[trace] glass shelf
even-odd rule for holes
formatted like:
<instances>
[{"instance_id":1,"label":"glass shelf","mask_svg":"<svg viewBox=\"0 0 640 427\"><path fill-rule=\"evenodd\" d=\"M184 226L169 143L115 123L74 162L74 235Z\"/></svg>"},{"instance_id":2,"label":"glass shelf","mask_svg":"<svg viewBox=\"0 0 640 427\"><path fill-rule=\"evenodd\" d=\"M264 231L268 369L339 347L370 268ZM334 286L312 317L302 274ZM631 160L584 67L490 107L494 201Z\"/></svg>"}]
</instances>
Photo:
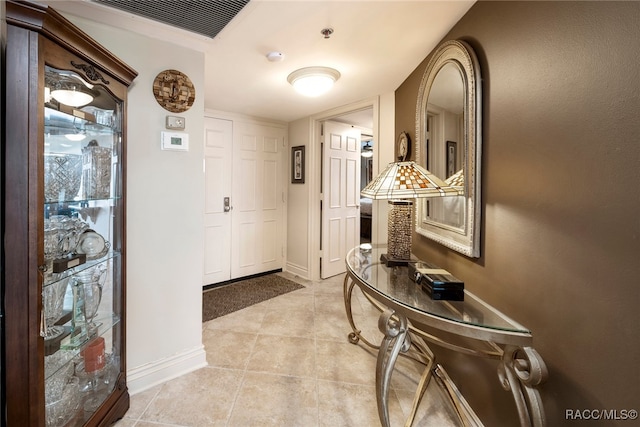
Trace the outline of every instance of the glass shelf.
<instances>
[{"instance_id":1,"label":"glass shelf","mask_svg":"<svg viewBox=\"0 0 640 427\"><path fill-rule=\"evenodd\" d=\"M101 123L97 121L96 114L111 115L113 111L101 110L91 107L83 107L83 109L70 108L61 110L52 106L45 106L45 134L49 133L52 135L66 135L70 133L69 131L90 131L96 134L110 134L114 133L113 124L105 121Z\"/></svg>"},{"instance_id":2,"label":"glass shelf","mask_svg":"<svg viewBox=\"0 0 640 427\"><path fill-rule=\"evenodd\" d=\"M45 154L72 154L81 155L81 149L90 141L94 139L99 139L104 143L106 137L107 142L115 137L118 133L112 123L106 123L106 121L112 122L113 111L99 110L92 107L83 107L83 110L74 108L69 111L61 111L49 107L45 107L45 121L44 125L45 145ZM112 118L105 119L105 124L97 122L96 114L100 114ZM87 110L95 112L94 113L84 112Z\"/></svg>"},{"instance_id":3,"label":"glass shelf","mask_svg":"<svg viewBox=\"0 0 640 427\"><path fill-rule=\"evenodd\" d=\"M110 260L120 257L121 253L117 251L109 251L106 255L98 259L92 260L87 260L85 263L60 273L48 273L52 271L50 264L44 277L43 288L49 286L50 286L67 279L80 272L93 268L102 263L106 263ZM52 259L48 264L52 263Z\"/></svg>"},{"instance_id":4,"label":"glass shelf","mask_svg":"<svg viewBox=\"0 0 640 427\"><path fill-rule=\"evenodd\" d=\"M83 206L84 204L88 204L91 202L101 202L99 201L109 202L109 205L113 205L115 201L121 200L121 196L113 196L115 197L101 198L75 198L67 200L46 201L44 202L45 208L45 217L48 217L46 210L50 206L59 204L64 205L68 205L63 207L64 209L68 209L74 212L81 212L92 206Z\"/></svg>"},{"instance_id":5,"label":"glass shelf","mask_svg":"<svg viewBox=\"0 0 640 427\"><path fill-rule=\"evenodd\" d=\"M120 319L117 315L108 313L99 313L93 320L93 324L99 325L92 336L86 336L74 342L70 331L71 326L65 323L65 332L67 335L60 342L60 349L49 356L45 356L45 380L51 377L66 367L80 356L83 349L89 342L98 337L103 337L112 331L115 326L119 324Z\"/></svg>"},{"instance_id":6,"label":"glass shelf","mask_svg":"<svg viewBox=\"0 0 640 427\"><path fill-rule=\"evenodd\" d=\"M90 343L102 348L102 357L118 361L116 366L108 361L110 374L119 375L121 368L123 329L122 250L123 238L123 141L121 133L123 104L103 85L89 82L76 72L45 65L44 116L44 197L42 208L44 231L43 306L41 334L44 339L45 403L74 380L78 381L84 394L83 384L97 372L82 374ZM85 399L90 395L83 394L85 417L98 409L115 384L109 381L109 388L100 391L88 410ZM80 264L79 252L94 254ZM105 343L95 342L98 337Z\"/></svg>"}]
</instances>

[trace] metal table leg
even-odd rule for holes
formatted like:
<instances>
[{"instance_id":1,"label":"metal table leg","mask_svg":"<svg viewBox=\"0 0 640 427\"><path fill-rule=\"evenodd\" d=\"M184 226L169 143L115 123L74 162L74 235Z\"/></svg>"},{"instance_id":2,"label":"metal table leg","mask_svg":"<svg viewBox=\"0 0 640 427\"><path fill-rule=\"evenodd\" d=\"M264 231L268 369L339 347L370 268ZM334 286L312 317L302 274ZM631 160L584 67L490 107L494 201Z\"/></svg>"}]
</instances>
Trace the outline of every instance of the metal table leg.
<instances>
[{"instance_id":1,"label":"metal table leg","mask_svg":"<svg viewBox=\"0 0 640 427\"><path fill-rule=\"evenodd\" d=\"M408 334L407 319L404 315L397 313L390 309L386 309L381 315L378 322L378 326L381 332L385 335L380 346L377 359L376 376L376 390L378 410L383 427L390 427L388 407L389 387L395 363L400 352L405 352L409 350L411 343L410 335Z\"/></svg>"},{"instance_id":2,"label":"metal table leg","mask_svg":"<svg viewBox=\"0 0 640 427\"><path fill-rule=\"evenodd\" d=\"M356 344L361 340L365 345L378 350L379 346L370 342L362 336L361 331L355 324L352 311L352 295L355 283L350 277L348 273L345 276L343 288L345 308L348 320L352 330L352 331L348 336L349 343Z\"/></svg>"}]
</instances>

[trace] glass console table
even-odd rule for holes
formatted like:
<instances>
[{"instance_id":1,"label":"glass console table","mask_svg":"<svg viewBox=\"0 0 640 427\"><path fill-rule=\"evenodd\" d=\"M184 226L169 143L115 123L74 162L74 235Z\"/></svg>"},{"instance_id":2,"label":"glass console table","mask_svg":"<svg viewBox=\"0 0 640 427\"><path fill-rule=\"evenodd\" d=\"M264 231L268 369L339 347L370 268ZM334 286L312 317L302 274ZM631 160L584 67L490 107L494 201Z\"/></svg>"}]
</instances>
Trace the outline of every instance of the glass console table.
<instances>
[{"instance_id":1,"label":"glass console table","mask_svg":"<svg viewBox=\"0 0 640 427\"><path fill-rule=\"evenodd\" d=\"M416 283L408 276L408 267L387 267L378 261L382 253L386 253L386 247L363 245L350 250L346 258L347 274L344 281L344 297L347 316L353 331L349 335L350 342L355 344L361 341L366 345L378 350L376 374L376 392L379 416L383 426L389 427L388 399L390 379L398 356L411 350L425 366L406 425L412 425L418 406L431 378L436 376L451 398L462 425L478 425L482 424L441 366L435 363L435 358L428 346L427 342L465 354L498 360L498 375L503 388L512 391L522 426L545 426L544 411L537 387L546 380L548 373L543 360L532 346L533 339L531 331L514 321L465 289L464 301L450 301L434 300ZM384 337L379 345L368 341L354 323L351 307L351 299L354 286L358 286L369 301L381 311L378 326ZM463 337L454 343L450 337Z\"/></svg>"}]
</instances>

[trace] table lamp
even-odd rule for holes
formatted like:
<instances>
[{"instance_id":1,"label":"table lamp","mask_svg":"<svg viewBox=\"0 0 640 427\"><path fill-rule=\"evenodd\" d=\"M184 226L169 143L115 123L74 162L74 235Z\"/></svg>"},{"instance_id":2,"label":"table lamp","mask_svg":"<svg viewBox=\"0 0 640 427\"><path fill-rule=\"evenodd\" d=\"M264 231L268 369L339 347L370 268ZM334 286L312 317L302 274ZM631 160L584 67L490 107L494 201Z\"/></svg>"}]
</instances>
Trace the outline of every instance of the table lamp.
<instances>
[{"instance_id":1,"label":"table lamp","mask_svg":"<svg viewBox=\"0 0 640 427\"><path fill-rule=\"evenodd\" d=\"M383 199L388 199L391 206L388 216L388 254L381 254L381 261L388 266L407 265L411 258L411 247L413 228L412 214L414 198L456 196L460 195L459 190L449 185L413 161L391 163L373 180L361 191L361 196L376 200Z\"/></svg>"},{"instance_id":2,"label":"table lamp","mask_svg":"<svg viewBox=\"0 0 640 427\"><path fill-rule=\"evenodd\" d=\"M461 169L455 173L445 180L445 182L448 186L452 187L457 190L459 195L464 195L464 176L463 169Z\"/></svg>"}]
</instances>

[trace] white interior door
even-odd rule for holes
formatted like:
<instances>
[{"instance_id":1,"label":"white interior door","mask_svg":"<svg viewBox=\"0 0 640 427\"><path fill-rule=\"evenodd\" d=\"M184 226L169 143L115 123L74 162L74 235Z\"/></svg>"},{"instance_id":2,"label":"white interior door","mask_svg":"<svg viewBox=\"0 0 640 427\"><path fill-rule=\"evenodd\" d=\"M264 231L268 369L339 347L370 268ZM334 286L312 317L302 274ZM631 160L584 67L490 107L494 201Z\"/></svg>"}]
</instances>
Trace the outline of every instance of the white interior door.
<instances>
[{"instance_id":1,"label":"white interior door","mask_svg":"<svg viewBox=\"0 0 640 427\"><path fill-rule=\"evenodd\" d=\"M205 117L205 138L204 161L205 186L204 239L204 258L203 285L225 281L231 279L231 212L225 209L224 198L232 196L232 161L233 121L227 120Z\"/></svg>"},{"instance_id":2,"label":"white interior door","mask_svg":"<svg viewBox=\"0 0 640 427\"><path fill-rule=\"evenodd\" d=\"M358 244L360 232L360 131L349 125L327 121L323 127L322 207L321 272L321 278L330 277L344 272L346 252Z\"/></svg>"},{"instance_id":3,"label":"white interior door","mask_svg":"<svg viewBox=\"0 0 640 427\"><path fill-rule=\"evenodd\" d=\"M286 144L286 128L205 117L205 144L204 157L205 179L205 236L203 286L255 274L282 268L284 260L284 187L283 182L284 148Z\"/></svg>"},{"instance_id":4,"label":"white interior door","mask_svg":"<svg viewBox=\"0 0 640 427\"><path fill-rule=\"evenodd\" d=\"M284 195L282 158L284 153L286 129L250 123L235 122L234 127L233 158L233 197L232 202L233 210L231 255L231 277L235 278L282 268L284 257L284 235L283 216L285 199Z\"/></svg>"}]
</instances>

